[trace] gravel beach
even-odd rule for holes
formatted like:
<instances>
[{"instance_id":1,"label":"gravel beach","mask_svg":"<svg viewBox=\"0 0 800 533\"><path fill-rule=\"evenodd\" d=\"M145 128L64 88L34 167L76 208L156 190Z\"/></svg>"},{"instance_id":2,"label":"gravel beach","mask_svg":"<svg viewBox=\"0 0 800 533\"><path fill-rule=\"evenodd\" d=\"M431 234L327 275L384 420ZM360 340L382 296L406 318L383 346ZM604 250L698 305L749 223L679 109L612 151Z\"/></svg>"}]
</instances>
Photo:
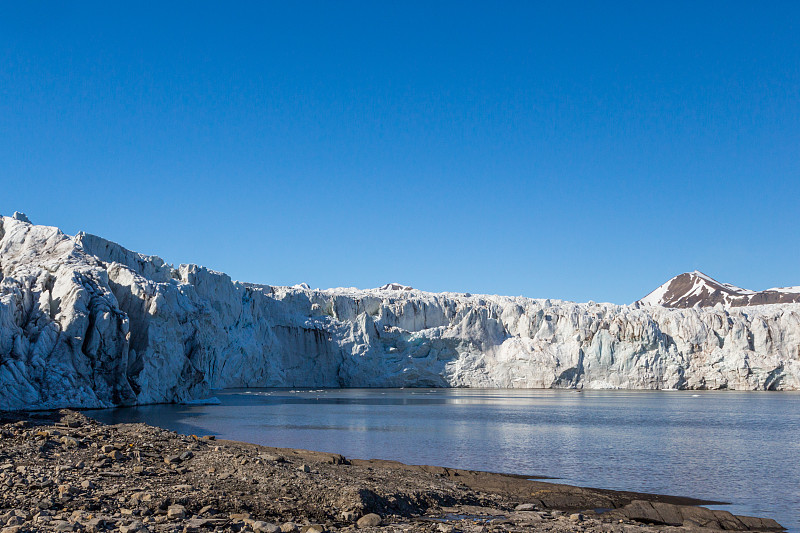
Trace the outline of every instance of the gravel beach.
<instances>
[{"instance_id":1,"label":"gravel beach","mask_svg":"<svg viewBox=\"0 0 800 533\"><path fill-rule=\"evenodd\" d=\"M143 424L104 425L72 410L54 412L0 414L0 533L18 533L39 531L82 532L180 532L199 531L272 532L378 531L385 532L507 532L522 531L643 533L653 531L780 531L784 529L772 519L736 516L726 511L713 511L698 505L715 503L684 498L585 488L542 482L516 476L371 460L349 460L341 455L217 440L212 436L183 435Z\"/></svg>"}]
</instances>

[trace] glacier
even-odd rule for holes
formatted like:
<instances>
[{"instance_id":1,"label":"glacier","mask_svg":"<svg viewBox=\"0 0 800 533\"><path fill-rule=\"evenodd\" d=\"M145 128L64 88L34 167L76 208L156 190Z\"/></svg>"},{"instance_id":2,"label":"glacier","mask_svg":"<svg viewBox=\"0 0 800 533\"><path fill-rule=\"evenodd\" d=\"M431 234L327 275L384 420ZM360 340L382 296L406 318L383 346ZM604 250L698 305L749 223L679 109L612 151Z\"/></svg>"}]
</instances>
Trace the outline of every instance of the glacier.
<instances>
[{"instance_id":1,"label":"glacier","mask_svg":"<svg viewBox=\"0 0 800 533\"><path fill-rule=\"evenodd\" d=\"M459 293L430 293L391 283L377 289L284 287L237 282L225 274L188 263L175 268L158 257L136 253L101 237L83 233L70 237L57 228L32 224L23 214L0 217L0 410L86 408L187 401L207 397L212 390L235 387L474 387L521 388L798 390L800 386L800 304L788 303L742 307L713 306L676 309L650 305L621 305Z\"/></svg>"}]
</instances>

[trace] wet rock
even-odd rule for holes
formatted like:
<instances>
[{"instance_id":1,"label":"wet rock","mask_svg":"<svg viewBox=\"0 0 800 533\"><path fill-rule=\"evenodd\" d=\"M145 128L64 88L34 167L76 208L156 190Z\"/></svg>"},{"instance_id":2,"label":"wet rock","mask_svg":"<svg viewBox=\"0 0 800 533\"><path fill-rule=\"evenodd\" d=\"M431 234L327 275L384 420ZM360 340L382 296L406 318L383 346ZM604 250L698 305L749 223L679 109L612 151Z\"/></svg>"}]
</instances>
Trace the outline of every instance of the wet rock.
<instances>
[{"instance_id":1,"label":"wet rock","mask_svg":"<svg viewBox=\"0 0 800 533\"><path fill-rule=\"evenodd\" d=\"M780 531L784 529L781 525L774 520L769 518L765 518L742 516L737 515L737 517L742 524L749 529L755 531Z\"/></svg>"},{"instance_id":2,"label":"wet rock","mask_svg":"<svg viewBox=\"0 0 800 533\"><path fill-rule=\"evenodd\" d=\"M657 513L660 518L662 523L666 525L679 526L683 524L683 518L680 506L659 502L651 502L652 507Z\"/></svg>"}]
</instances>

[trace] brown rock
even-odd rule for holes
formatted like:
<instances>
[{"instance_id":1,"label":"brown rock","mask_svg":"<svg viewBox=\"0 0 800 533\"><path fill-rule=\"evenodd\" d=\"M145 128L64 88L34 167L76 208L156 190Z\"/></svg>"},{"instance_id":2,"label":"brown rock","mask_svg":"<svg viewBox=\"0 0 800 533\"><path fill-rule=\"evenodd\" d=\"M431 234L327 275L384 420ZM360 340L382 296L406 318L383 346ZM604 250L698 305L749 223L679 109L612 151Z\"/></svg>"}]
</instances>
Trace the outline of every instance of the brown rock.
<instances>
[{"instance_id":1,"label":"brown rock","mask_svg":"<svg viewBox=\"0 0 800 533\"><path fill-rule=\"evenodd\" d=\"M625 516L631 520L648 523L661 524L662 522L662 518L654 508L651 502L640 500L635 500L621 509Z\"/></svg>"},{"instance_id":2,"label":"brown rock","mask_svg":"<svg viewBox=\"0 0 800 533\"><path fill-rule=\"evenodd\" d=\"M702 527L707 527L717 529L722 529L714 512L708 509L700 507L684 506L680 508L684 521L684 525L688 522L696 524Z\"/></svg>"},{"instance_id":3,"label":"brown rock","mask_svg":"<svg viewBox=\"0 0 800 533\"><path fill-rule=\"evenodd\" d=\"M371 513L361 517L357 522L357 526L360 528L371 527L379 526L382 521L381 517L377 514Z\"/></svg>"},{"instance_id":4,"label":"brown rock","mask_svg":"<svg viewBox=\"0 0 800 533\"><path fill-rule=\"evenodd\" d=\"M168 519L182 519L186 517L186 510L184 506L175 504L177 505L172 505L168 507L167 514Z\"/></svg>"},{"instance_id":5,"label":"brown rock","mask_svg":"<svg viewBox=\"0 0 800 533\"><path fill-rule=\"evenodd\" d=\"M673 526L681 526L683 523L683 519L680 506L659 502L652 502L652 506L661 519L661 523Z\"/></svg>"},{"instance_id":6,"label":"brown rock","mask_svg":"<svg viewBox=\"0 0 800 533\"><path fill-rule=\"evenodd\" d=\"M274 524L262 521L255 521L250 526L254 531L256 533L278 533L281 531L280 527Z\"/></svg>"},{"instance_id":7,"label":"brown rock","mask_svg":"<svg viewBox=\"0 0 800 533\"><path fill-rule=\"evenodd\" d=\"M731 513L727 511L721 510L715 510L714 514L722 527L726 530L744 530L748 529L738 518Z\"/></svg>"}]
</instances>

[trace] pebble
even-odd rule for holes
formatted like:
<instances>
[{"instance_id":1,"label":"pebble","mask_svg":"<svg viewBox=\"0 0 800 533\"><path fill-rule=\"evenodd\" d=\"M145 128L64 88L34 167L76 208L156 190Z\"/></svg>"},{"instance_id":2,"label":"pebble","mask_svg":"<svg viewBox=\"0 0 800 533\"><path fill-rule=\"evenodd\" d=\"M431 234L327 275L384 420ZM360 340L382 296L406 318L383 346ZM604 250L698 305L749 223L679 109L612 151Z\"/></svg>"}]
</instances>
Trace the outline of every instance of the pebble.
<instances>
[{"instance_id":1,"label":"pebble","mask_svg":"<svg viewBox=\"0 0 800 533\"><path fill-rule=\"evenodd\" d=\"M70 532L74 531L74 525L66 521L55 521L50 524L56 532Z\"/></svg>"},{"instance_id":2,"label":"pebble","mask_svg":"<svg viewBox=\"0 0 800 533\"><path fill-rule=\"evenodd\" d=\"M281 531L280 527L274 524L262 521L254 521L250 526L254 531L256 533L277 533Z\"/></svg>"},{"instance_id":3,"label":"pebble","mask_svg":"<svg viewBox=\"0 0 800 533\"><path fill-rule=\"evenodd\" d=\"M98 533L105 529L105 520L98 517L96 517L89 520L85 525L86 530L90 533Z\"/></svg>"},{"instance_id":4,"label":"pebble","mask_svg":"<svg viewBox=\"0 0 800 533\"><path fill-rule=\"evenodd\" d=\"M64 497L76 492L76 489L70 485L66 484L63 484L58 487L59 496L63 498Z\"/></svg>"},{"instance_id":5,"label":"pebble","mask_svg":"<svg viewBox=\"0 0 800 533\"><path fill-rule=\"evenodd\" d=\"M127 525L123 525L119 526L120 533L146 533L150 531L141 521L135 521Z\"/></svg>"},{"instance_id":6,"label":"pebble","mask_svg":"<svg viewBox=\"0 0 800 533\"><path fill-rule=\"evenodd\" d=\"M184 506L175 504L177 505L172 505L168 507L167 514L167 519L181 519L186 517L186 510Z\"/></svg>"}]
</instances>

